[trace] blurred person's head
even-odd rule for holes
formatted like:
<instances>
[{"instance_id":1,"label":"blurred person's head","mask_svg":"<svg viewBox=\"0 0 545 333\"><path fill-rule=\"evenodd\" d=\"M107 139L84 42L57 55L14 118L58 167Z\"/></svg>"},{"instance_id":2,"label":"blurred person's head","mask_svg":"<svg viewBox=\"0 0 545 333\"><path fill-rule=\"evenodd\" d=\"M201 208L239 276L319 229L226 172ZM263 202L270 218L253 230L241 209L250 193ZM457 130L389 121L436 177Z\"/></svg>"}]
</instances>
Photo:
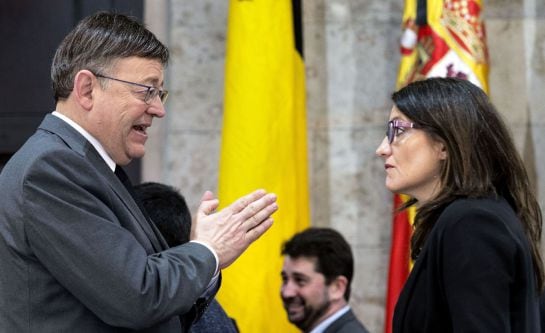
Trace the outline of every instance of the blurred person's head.
<instances>
[{"instance_id":1,"label":"blurred person's head","mask_svg":"<svg viewBox=\"0 0 545 333\"><path fill-rule=\"evenodd\" d=\"M309 331L325 319L348 304L350 293L350 287L354 268L352 252L350 246L339 232L328 228L309 228L295 235L283 245L281 254L285 257L281 274L282 278L281 297L290 322L303 331Z\"/></svg>"},{"instance_id":2,"label":"blurred person's head","mask_svg":"<svg viewBox=\"0 0 545 333\"><path fill-rule=\"evenodd\" d=\"M170 247L180 245L190 240L191 224L192 224L191 215L184 198L177 189L171 186L159 183L151 182L147 182L134 186L136 194L143 204L146 211L165 239Z\"/></svg>"}]
</instances>

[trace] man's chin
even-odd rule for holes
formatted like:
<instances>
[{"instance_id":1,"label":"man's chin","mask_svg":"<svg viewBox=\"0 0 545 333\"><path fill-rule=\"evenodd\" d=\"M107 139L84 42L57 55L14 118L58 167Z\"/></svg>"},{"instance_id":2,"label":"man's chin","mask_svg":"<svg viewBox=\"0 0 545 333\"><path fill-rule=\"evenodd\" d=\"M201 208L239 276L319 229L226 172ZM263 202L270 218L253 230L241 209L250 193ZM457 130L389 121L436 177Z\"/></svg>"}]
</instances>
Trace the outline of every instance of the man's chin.
<instances>
[{"instance_id":1,"label":"man's chin","mask_svg":"<svg viewBox=\"0 0 545 333\"><path fill-rule=\"evenodd\" d=\"M292 320L290 319L291 324L292 324L301 330L301 331L306 332L310 326L310 324L307 318L297 318L297 320Z\"/></svg>"},{"instance_id":2,"label":"man's chin","mask_svg":"<svg viewBox=\"0 0 545 333\"><path fill-rule=\"evenodd\" d=\"M299 328L299 329L304 330L304 321L302 320L292 320L290 317L290 323L294 325Z\"/></svg>"},{"instance_id":3,"label":"man's chin","mask_svg":"<svg viewBox=\"0 0 545 333\"><path fill-rule=\"evenodd\" d=\"M135 159L139 159L145 156L145 147L143 146L140 147L135 147L135 148L130 150L127 155L128 163L133 160Z\"/></svg>"}]
</instances>

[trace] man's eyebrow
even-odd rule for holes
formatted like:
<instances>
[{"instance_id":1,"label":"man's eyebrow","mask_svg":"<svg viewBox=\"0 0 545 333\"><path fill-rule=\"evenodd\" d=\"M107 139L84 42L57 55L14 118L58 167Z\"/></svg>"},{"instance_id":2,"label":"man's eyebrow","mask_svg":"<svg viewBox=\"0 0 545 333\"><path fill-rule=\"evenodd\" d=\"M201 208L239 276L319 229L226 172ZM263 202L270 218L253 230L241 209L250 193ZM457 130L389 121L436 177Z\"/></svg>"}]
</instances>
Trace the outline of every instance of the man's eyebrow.
<instances>
[{"instance_id":1,"label":"man's eyebrow","mask_svg":"<svg viewBox=\"0 0 545 333\"><path fill-rule=\"evenodd\" d=\"M297 272L295 272L292 274L294 277L306 279L310 279L310 276L307 275L303 273Z\"/></svg>"}]
</instances>

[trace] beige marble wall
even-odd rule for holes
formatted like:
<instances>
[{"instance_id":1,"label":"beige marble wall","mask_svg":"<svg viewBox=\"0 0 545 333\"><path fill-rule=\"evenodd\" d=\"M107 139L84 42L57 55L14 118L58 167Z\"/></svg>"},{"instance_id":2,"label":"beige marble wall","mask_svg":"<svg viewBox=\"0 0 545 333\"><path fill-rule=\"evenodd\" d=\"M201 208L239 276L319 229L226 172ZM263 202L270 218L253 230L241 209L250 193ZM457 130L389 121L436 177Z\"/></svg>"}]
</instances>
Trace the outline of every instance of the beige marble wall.
<instances>
[{"instance_id":1,"label":"beige marble wall","mask_svg":"<svg viewBox=\"0 0 545 333\"><path fill-rule=\"evenodd\" d=\"M201 196L205 190L217 191L219 153L222 119L223 85L226 28L228 3L225 1L202 0L198 1L171 0L173 1L146 1L145 23L154 31L159 30L159 35L168 46L171 52L171 61L167 70L166 79L169 91L169 98L167 102L167 114L165 118L154 123L143 165L143 179L166 182L180 188L185 195L189 205L195 211Z\"/></svg>"},{"instance_id":2,"label":"beige marble wall","mask_svg":"<svg viewBox=\"0 0 545 333\"><path fill-rule=\"evenodd\" d=\"M385 287L387 272L392 196L384 187L384 173L382 162L374 156L376 147L384 134L384 125L390 108L389 97L395 86L397 67L399 61L398 42L402 8L399 0L370 1L324 1L305 1L305 62L307 66L308 116L311 168L311 201L313 224L334 227L342 232L353 247L356 262L356 266L351 303L357 313L372 332L381 331L383 326Z\"/></svg>"},{"instance_id":3,"label":"beige marble wall","mask_svg":"<svg viewBox=\"0 0 545 333\"><path fill-rule=\"evenodd\" d=\"M523 156L533 182L538 193L541 205L545 208L545 151L544 147L545 141L544 127L545 123L545 0L520 0L516 1L498 0L487 0L485 4L486 19L491 68L490 77L491 98L510 126L517 146Z\"/></svg>"},{"instance_id":4,"label":"beige marble wall","mask_svg":"<svg viewBox=\"0 0 545 333\"><path fill-rule=\"evenodd\" d=\"M385 190L382 163L373 154L383 135L384 124L391 106L389 96L394 88L399 57L398 46L403 0L306 0L304 4L304 40L306 71L312 224L322 226L331 226L341 231L353 246L356 262L356 273L353 284L352 306L372 332L382 332L384 323L384 304L391 222L391 194ZM179 187L186 196L194 210L205 189L216 190L221 132L223 89L223 73L228 5L226 1L203 0L197 1L172 0L167 1L147 0L146 5L146 22L169 46L172 52L172 60L167 73L167 84L171 92L167 106L167 119L156 122L144 161L144 179L163 181ZM545 2L541 0L487 0L484 5L491 60L490 86L492 99L506 118L520 150L524 155L542 204L545 208L545 66Z\"/></svg>"}]
</instances>

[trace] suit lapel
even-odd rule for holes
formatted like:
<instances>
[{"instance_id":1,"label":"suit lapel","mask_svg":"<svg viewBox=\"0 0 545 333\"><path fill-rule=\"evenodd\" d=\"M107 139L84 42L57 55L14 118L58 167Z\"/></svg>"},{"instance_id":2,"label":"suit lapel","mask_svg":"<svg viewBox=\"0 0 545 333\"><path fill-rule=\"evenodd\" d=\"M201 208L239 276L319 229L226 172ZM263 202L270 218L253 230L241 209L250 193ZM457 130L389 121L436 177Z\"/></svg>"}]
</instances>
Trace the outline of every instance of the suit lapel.
<instances>
[{"instance_id":1,"label":"suit lapel","mask_svg":"<svg viewBox=\"0 0 545 333\"><path fill-rule=\"evenodd\" d=\"M152 246L154 251L158 252L168 248L166 242L160 235L157 229L152 226L153 223L148 221L140 209L132 196L114 173L108 166L92 145L81 134L68 124L56 116L48 114L42 123L39 128L46 131L53 133L59 137L75 152L86 158L106 179L111 189L123 203L147 237Z\"/></svg>"},{"instance_id":2,"label":"suit lapel","mask_svg":"<svg viewBox=\"0 0 545 333\"><path fill-rule=\"evenodd\" d=\"M406 320L408 310L411 306L409 302L411 299L420 276L425 268L427 259L428 245L426 244L423 248L414 264L414 265L398 297L394 310L392 325L394 331L401 331Z\"/></svg>"},{"instance_id":3,"label":"suit lapel","mask_svg":"<svg viewBox=\"0 0 545 333\"><path fill-rule=\"evenodd\" d=\"M137 206L139 211L144 217L147 223L143 226L145 229L146 233L153 233L159 244L153 244L157 251L159 251L168 248L168 244L161 235L160 231L157 228L149 215L146 211L144 206L134 191L133 186L129 178L121 166L116 166L116 169L114 173L121 182L129 194L133 199ZM146 228L149 227L149 230Z\"/></svg>"},{"instance_id":4,"label":"suit lapel","mask_svg":"<svg viewBox=\"0 0 545 333\"><path fill-rule=\"evenodd\" d=\"M355 317L352 311L353 310L348 310L348 311L332 323L325 329L324 333L333 333L335 332L342 327L345 323L350 321L355 320Z\"/></svg>"},{"instance_id":5,"label":"suit lapel","mask_svg":"<svg viewBox=\"0 0 545 333\"><path fill-rule=\"evenodd\" d=\"M162 238L157 237L158 233L156 233L152 227L152 222L147 220L144 214L129 191L125 186L103 161L101 157L96 153L106 170L101 170L101 173L107 175L110 187L116 194L126 207L131 213L146 235L151 243L155 252L159 252L167 248L166 243Z\"/></svg>"}]
</instances>

